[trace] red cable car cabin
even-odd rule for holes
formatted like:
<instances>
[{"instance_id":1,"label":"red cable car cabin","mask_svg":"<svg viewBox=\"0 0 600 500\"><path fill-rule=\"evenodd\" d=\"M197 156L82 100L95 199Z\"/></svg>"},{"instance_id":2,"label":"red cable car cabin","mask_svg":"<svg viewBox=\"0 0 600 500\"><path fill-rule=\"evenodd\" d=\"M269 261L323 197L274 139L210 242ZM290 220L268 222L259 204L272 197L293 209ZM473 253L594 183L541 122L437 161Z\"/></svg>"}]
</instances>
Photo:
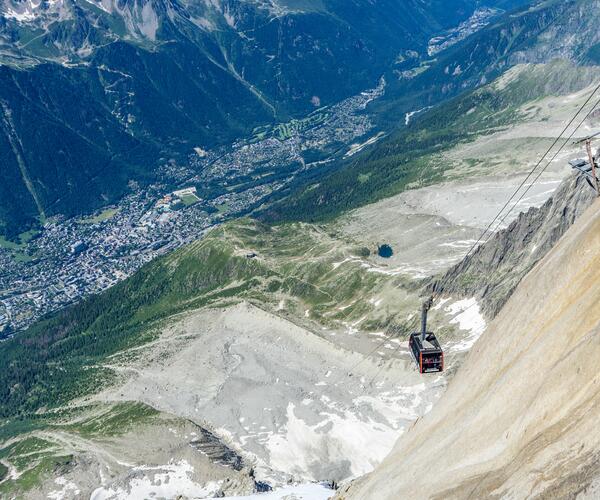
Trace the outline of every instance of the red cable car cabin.
<instances>
[{"instance_id":1,"label":"red cable car cabin","mask_svg":"<svg viewBox=\"0 0 600 500\"><path fill-rule=\"evenodd\" d=\"M427 332L427 315L433 301L432 297L422 305L421 332L416 332L411 334L409 340L409 347L413 355L421 373L436 372L441 372L444 368L444 356L443 351L435 335L431 332Z\"/></svg>"},{"instance_id":2,"label":"red cable car cabin","mask_svg":"<svg viewBox=\"0 0 600 500\"><path fill-rule=\"evenodd\" d=\"M409 346L421 373L436 372L441 372L444 368L444 356L443 351L433 332L426 332L424 340L421 332L417 332L410 335Z\"/></svg>"}]
</instances>

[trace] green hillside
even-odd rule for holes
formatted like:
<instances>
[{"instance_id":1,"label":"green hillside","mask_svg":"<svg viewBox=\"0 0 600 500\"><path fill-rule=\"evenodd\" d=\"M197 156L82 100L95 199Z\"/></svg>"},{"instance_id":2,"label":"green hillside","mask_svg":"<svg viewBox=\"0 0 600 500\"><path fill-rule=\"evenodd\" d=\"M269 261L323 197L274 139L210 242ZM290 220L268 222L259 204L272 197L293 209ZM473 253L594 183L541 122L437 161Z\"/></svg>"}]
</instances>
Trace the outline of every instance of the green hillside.
<instances>
[{"instance_id":1,"label":"green hillside","mask_svg":"<svg viewBox=\"0 0 600 500\"><path fill-rule=\"evenodd\" d=\"M0 362L5 368L0 374L0 417L29 416L41 408L63 405L74 398L94 392L112 382L114 374L98 366L109 356L153 339L166 319L172 320L173 315L206 306L248 300L264 308L276 309L283 299L287 311L299 319L307 308L311 310L311 319L323 325L334 325L369 314L369 319L361 325L368 330L386 328L401 311L376 311L372 304L358 299L372 292L389 293L406 303L399 309L412 305L402 288L402 279L371 272L361 266L361 261L370 250L341 240L317 227L300 224L283 225L274 228L243 218L214 230L204 239L148 264L129 279L101 294L63 311L5 342L0 350ZM355 262L338 268L345 258Z\"/></svg>"},{"instance_id":2,"label":"green hillside","mask_svg":"<svg viewBox=\"0 0 600 500\"><path fill-rule=\"evenodd\" d=\"M293 192L286 198L261 211L260 218L269 222L277 222L294 220L313 221L329 220L349 210L396 194L408 188L439 182L452 166L441 161L443 153L460 144L465 144L525 120L528 115L526 107L547 96L562 95L581 90L596 80L597 67L577 68L567 62L558 61L547 65L525 66L517 70L516 76L506 80L500 79L473 91L466 93L413 118L409 125L386 138L370 149L345 162L333 173Z\"/></svg>"}]
</instances>

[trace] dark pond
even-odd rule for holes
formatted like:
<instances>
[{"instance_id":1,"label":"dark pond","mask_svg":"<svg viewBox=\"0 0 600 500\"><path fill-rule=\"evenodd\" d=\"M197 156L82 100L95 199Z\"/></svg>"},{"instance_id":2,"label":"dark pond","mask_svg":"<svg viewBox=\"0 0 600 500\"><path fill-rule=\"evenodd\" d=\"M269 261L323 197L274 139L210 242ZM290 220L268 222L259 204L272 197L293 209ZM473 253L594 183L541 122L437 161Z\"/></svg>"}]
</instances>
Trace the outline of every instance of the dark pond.
<instances>
[{"instance_id":1,"label":"dark pond","mask_svg":"<svg viewBox=\"0 0 600 500\"><path fill-rule=\"evenodd\" d=\"M392 247L387 244L383 244L378 247L378 255L381 257L385 258L389 258L393 255L393 251Z\"/></svg>"}]
</instances>

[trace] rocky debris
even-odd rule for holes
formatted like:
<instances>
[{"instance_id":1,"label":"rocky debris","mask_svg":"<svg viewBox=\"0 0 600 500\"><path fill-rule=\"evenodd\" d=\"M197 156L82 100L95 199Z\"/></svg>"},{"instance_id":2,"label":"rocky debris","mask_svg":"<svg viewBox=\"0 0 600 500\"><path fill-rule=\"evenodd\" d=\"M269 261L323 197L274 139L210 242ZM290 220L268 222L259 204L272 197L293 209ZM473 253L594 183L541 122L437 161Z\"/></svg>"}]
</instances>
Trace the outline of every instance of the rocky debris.
<instances>
[{"instance_id":1,"label":"rocky debris","mask_svg":"<svg viewBox=\"0 0 600 500\"><path fill-rule=\"evenodd\" d=\"M510 63L533 62L548 62L558 60L569 60L575 62L595 62L594 53L590 48L595 46L600 40L600 33L596 30L590 30L590 26L597 26L600 9L600 0L590 0L585 2L555 2L536 22L540 22L546 15L554 15L557 22L551 22L543 32L538 35L535 43L525 45L512 53L509 58ZM574 36L575 33L588 33L587 37Z\"/></svg>"},{"instance_id":2,"label":"rocky debris","mask_svg":"<svg viewBox=\"0 0 600 500\"><path fill-rule=\"evenodd\" d=\"M213 463L233 468L235 470L240 471L244 466L242 457L226 445L215 435L206 429L199 427L200 437L190 442L190 446L200 452L206 455Z\"/></svg>"},{"instance_id":3,"label":"rocky debris","mask_svg":"<svg viewBox=\"0 0 600 500\"><path fill-rule=\"evenodd\" d=\"M498 231L491 239L428 286L430 290L434 288L443 293L477 298L485 314L490 317L495 317L524 277L550 250L575 221L591 204L595 197L585 180L574 174L565 179L550 199L541 208L531 208L526 212L521 214L506 229Z\"/></svg>"},{"instance_id":4,"label":"rocky debris","mask_svg":"<svg viewBox=\"0 0 600 500\"><path fill-rule=\"evenodd\" d=\"M27 491L16 491L15 498L29 498L33 500L52 498L90 498L94 500L116 500L122 498L175 498L180 494L185 498L206 498L245 495L268 490L269 486L257 481L252 468L242 463L241 459L210 432L188 420L160 412L155 420L138 424L124 434L112 435L80 434L75 424L71 423L63 430L40 431L30 435L53 443L52 454L65 458L48 473L40 476L40 485ZM86 417L93 418L93 413L88 413Z\"/></svg>"},{"instance_id":5,"label":"rocky debris","mask_svg":"<svg viewBox=\"0 0 600 500\"><path fill-rule=\"evenodd\" d=\"M407 350L397 338L385 343L384 334L359 336L358 332L328 331L327 339L246 302L219 309L201 309L188 314L161 335L160 341L152 345L136 360L129 361L127 373L132 375L122 384L95 396L101 401L128 400L142 401L159 410L199 423L243 458L243 465L252 465L256 473L252 486L258 489L260 480L276 488L290 481L341 480L368 472L386 456L392 444L408 425L430 408L445 388L444 377L421 379ZM216 465L214 460L225 454L222 447L196 430L194 440L203 442L199 447L205 454L187 448ZM345 338L361 337L363 343L353 352L339 345L345 345ZM360 352L373 352L366 360ZM230 455L226 460L236 462ZM370 383L376 375L376 383Z\"/></svg>"}]
</instances>

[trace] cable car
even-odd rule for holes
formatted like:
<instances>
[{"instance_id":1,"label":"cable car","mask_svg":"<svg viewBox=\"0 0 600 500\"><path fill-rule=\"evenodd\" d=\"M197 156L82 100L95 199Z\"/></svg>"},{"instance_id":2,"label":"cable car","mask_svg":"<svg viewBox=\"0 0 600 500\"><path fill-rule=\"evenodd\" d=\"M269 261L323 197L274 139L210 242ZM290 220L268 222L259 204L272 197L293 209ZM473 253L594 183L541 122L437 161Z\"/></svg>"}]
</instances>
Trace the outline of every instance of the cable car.
<instances>
[{"instance_id":1,"label":"cable car","mask_svg":"<svg viewBox=\"0 0 600 500\"><path fill-rule=\"evenodd\" d=\"M444 353L434 333L427 331L427 316L433 302L433 296L423 303L421 318L421 331L412 333L409 339L409 347L413 355L419 369L420 373L442 372L444 368Z\"/></svg>"}]
</instances>

